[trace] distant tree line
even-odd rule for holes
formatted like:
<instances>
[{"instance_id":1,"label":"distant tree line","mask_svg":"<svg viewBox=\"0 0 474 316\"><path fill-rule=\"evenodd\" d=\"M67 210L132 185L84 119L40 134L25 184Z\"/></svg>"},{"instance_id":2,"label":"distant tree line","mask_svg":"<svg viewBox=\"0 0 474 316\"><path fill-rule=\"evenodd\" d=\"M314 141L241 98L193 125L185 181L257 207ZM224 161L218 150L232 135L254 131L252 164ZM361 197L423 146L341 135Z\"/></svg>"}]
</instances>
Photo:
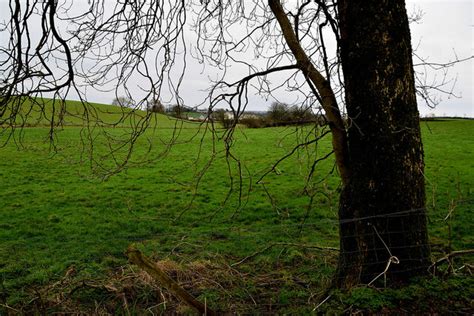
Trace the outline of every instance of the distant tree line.
<instances>
[{"instance_id":1,"label":"distant tree line","mask_svg":"<svg viewBox=\"0 0 474 316\"><path fill-rule=\"evenodd\" d=\"M166 114L178 118L186 118L185 113L193 112L193 109L189 107L182 105L176 105L166 106L157 98L151 99L146 102L146 111L155 113ZM130 97L124 96L119 96L114 98L111 105L122 107L132 108L135 106L135 102Z\"/></svg>"},{"instance_id":2,"label":"distant tree line","mask_svg":"<svg viewBox=\"0 0 474 316\"><path fill-rule=\"evenodd\" d=\"M166 112L166 111L165 107L159 99L152 99L147 102L147 111L156 113L160 113L162 114Z\"/></svg>"},{"instance_id":3,"label":"distant tree line","mask_svg":"<svg viewBox=\"0 0 474 316\"><path fill-rule=\"evenodd\" d=\"M134 102L130 97L124 96L119 96L112 100L112 105L122 107L131 108L134 106Z\"/></svg>"},{"instance_id":4,"label":"distant tree line","mask_svg":"<svg viewBox=\"0 0 474 316\"><path fill-rule=\"evenodd\" d=\"M291 106L285 103L277 102L273 102L270 106L267 112L261 113L244 113L238 119L238 123L246 126L249 128L258 128L316 123L323 125L327 122L324 115L314 113L312 109L302 106L295 105ZM202 113L190 107L183 105L174 105L166 106L158 99L150 99L146 105L146 110L150 112L164 114L181 119L190 119L197 115L199 117L194 120L208 119L208 113ZM210 119L215 122L220 122L224 128L231 128L235 122L235 117L231 111L223 109L216 109L210 114ZM120 96L113 100L112 105L131 108L134 107L134 102L130 97Z\"/></svg>"},{"instance_id":5,"label":"distant tree line","mask_svg":"<svg viewBox=\"0 0 474 316\"><path fill-rule=\"evenodd\" d=\"M280 126L293 125L299 125L313 123L317 123L321 125L326 124L326 118L321 114L314 113L311 108L295 105L291 106L285 103L275 102L270 105L270 107L265 115L245 115L239 119L239 123L243 124L250 128L256 128Z\"/></svg>"}]
</instances>

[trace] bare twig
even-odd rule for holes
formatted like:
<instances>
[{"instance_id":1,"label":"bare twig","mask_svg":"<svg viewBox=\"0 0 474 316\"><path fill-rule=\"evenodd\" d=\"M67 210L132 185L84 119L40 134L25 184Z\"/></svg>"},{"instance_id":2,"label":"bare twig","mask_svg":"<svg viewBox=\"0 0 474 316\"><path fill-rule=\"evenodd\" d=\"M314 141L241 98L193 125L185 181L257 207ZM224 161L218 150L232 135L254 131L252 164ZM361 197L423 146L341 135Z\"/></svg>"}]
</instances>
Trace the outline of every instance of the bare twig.
<instances>
[{"instance_id":1,"label":"bare twig","mask_svg":"<svg viewBox=\"0 0 474 316\"><path fill-rule=\"evenodd\" d=\"M434 269L438 266L445 262L445 261L451 264L451 259L457 257L466 255L470 254L474 254L474 249L466 249L468 250L463 250L453 251L443 257L439 259L431 265L429 269Z\"/></svg>"},{"instance_id":2,"label":"bare twig","mask_svg":"<svg viewBox=\"0 0 474 316\"><path fill-rule=\"evenodd\" d=\"M10 306L9 305L0 303L0 306L2 306L19 314L22 314L21 311Z\"/></svg>"},{"instance_id":3,"label":"bare twig","mask_svg":"<svg viewBox=\"0 0 474 316\"><path fill-rule=\"evenodd\" d=\"M330 295L329 295L322 301L312 310L313 312L317 310L327 301L331 298L332 294Z\"/></svg>"},{"instance_id":4,"label":"bare twig","mask_svg":"<svg viewBox=\"0 0 474 316\"><path fill-rule=\"evenodd\" d=\"M325 247L316 245L306 244L291 243L283 242L275 242L277 243L272 243L255 252L250 255L245 257L237 262L234 263L229 266L233 267L237 266L251 259L268 250L275 246L288 246L305 248L309 248L321 250L335 251L339 251L339 249L338 248L330 247Z\"/></svg>"}]
</instances>

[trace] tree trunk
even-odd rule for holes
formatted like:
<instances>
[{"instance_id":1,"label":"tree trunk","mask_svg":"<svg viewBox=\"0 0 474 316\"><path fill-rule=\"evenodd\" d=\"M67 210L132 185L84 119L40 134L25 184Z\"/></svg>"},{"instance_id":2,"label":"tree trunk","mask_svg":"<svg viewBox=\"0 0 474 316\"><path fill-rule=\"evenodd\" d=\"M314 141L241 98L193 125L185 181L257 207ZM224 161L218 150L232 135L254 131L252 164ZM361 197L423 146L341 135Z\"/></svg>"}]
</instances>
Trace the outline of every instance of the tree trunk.
<instances>
[{"instance_id":1,"label":"tree trunk","mask_svg":"<svg viewBox=\"0 0 474 316\"><path fill-rule=\"evenodd\" d=\"M340 218L340 255L336 285L345 288L362 283L368 284L378 276L380 281L386 279L392 282L405 282L412 276L426 273L430 260L425 210L424 169L423 154L415 92L410 33L404 0L372 0L360 1L340 0L338 5L341 35L341 57L344 76L347 112L349 117L348 140L351 175L341 194L339 214Z\"/></svg>"}]
</instances>

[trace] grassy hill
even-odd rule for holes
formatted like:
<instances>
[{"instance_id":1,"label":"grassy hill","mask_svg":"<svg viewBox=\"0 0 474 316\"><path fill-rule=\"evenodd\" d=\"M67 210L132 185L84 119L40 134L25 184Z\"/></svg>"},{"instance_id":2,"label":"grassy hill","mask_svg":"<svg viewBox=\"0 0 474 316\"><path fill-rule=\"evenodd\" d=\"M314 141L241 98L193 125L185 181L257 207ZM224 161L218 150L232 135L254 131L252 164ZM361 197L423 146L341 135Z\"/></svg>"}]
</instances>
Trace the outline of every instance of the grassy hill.
<instances>
[{"instance_id":1,"label":"grassy hill","mask_svg":"<svg viewBox=\"0 0 474 316\"><path fill-rule=\"evenodd\" d=\"M232 158L225 153L221 130L214 134L199 124L185 123L158 114L154 125L132 143L133 129L104 127L85 135L81 119L84 114L84 105L69 100L66 104L68 124L58 133L53 152L46 136L50 128L43 126L23 129L23 150L13 140L1 149L0 176L0 302L0 314L10 311L5 305L27 313L51 313L57 311L124 313L136 303L137 314L149 309L154 312L187 311L166 293L166 310L158 286L126 264L124 251L131 243L155 259L196 296L215 308L243 313L308 313L318 305L334 271L338 252L319 250L313 246L338 247L337 209L339 185L332 158L318 164L315 177L307 186L310 197L304 191L306 175L313 159L324 156L330 149L330 137L325 137L317 144L304 148L282 163L258 185L257 180L277 161L308 136L320 134L309 127L288 127L236 130ZM474 166L472 162L474 146L474 121L422 122L423 141L425 145L426 177L431 239L435 255L474 247L472 219ZM378 312L397 301L416 301L419 294L435 301L439 299L423 289L435 286L427 281L423 286L416 284L410 291L381 297L377 293L359 291L356 297L344 298L353 308ZM456 279L436 293L465 308L467 297L452 290L460 287L467 293L472 293L473 281ZM117 108L105 105L94 105L98 121L110 123L123 114ZM336 299L325 306L327 312L341 312L348 307L340 302L342 296L335 295ZM102 175L118 166L122 172L103 180ZM46 113L53 113L50 100L44 103ZM49 123L31 116L30 122ZM123 127L132 122L132 116L127 116ZM430 304L418 311L429 312ZM4 133L0 137L3 143L8 135ZM242 264L230 266L247 257ZM123 296L128 299L127 308L123 302Z\"/></svg>"},{"instance_id":2,"label":"grassy hill","mask_svg":"<svg viewBox=\"0 0 474 316\"><path fill-rule=\"evenodd\" d=\"M63 101L44 98L17 98L8 105L7 110L1 119L2 125L10 125L32 127L49 126L53 125L72 126L98 125L105 127L129 127L137 125L142 120L146 120L148 112L139 109L135 109L111 105L70 100ZM153 120L157 120L162 128L170 128L174 127L175 120L169 118L164 115L152 113ZM16 113L13 120L11 117L13 117L12 113Z\"/></svg>"}]
</instances>

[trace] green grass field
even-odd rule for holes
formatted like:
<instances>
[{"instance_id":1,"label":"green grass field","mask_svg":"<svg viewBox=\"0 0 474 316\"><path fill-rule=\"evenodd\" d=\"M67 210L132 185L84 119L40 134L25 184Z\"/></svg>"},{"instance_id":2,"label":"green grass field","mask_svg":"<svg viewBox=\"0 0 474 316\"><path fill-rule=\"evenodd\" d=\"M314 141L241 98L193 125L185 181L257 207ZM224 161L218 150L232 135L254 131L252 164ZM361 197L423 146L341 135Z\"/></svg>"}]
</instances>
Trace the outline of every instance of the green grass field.
<instances>
[{"instance_id":1,"label":"green grass field","mask_svg":"<svg viewBox=\"0 0 474 316\"><path fill-rule=\"evenodd\" d=\"M330 140L327 136L316 145L300 150L283 162L258 185L257 180L280 158L311 133L309 128L236 129L232 151L239 162L226 158L220 130L216 135L196 124L179 122L160 115L153 116L154 128L150 128L135 142L129 162L119 173L103 178L105 174L126 159L130 146L121 140L132 135L127 125L133 118L117 128L85 127L80 124L81 110L77 103L71 105L78 112L57 133L53 147L48 139L49 128L41 126L25 128L0 149L0 304L0 315L7 306L45 312L61 310L58 306L48 306L38 309L38 294L65 276L66 270L74 268L74 276L67 280L106 280L114 277L127 262L123 251L132 243L155 259L171 262L182 268L202 263L211 270L226 267L259 250L264 250L235 267L241 275L239 283L228 281L228 289L213 285L191 287L195 295L218 308L229 308L223 303L232 299L241 312L309 312L316 306L334 271L336 254L306 246L338 247L337 208L339 183L332 158L322 161L318 166L314 179L308 183L308 190L313 196L313 204L303 190L311 159L324 156L330 149ZM474 138L474 120L422 122L425 157L430 236L435 254L453 250L474 248L472 213L474 202ZM110 292L96 288L75 290L72 300L85 311L112 298ZM103 121L115 120L114 108L98 107L108 113ZM124 304L120 302L106 310L120 311ZM137 302L143 302L144 291L135 295ZM3 143L10 134L3 133L0 139ZM93 152L88 144L91 138L94 145ZM449 220L444 220L451 209Z\"/></svg>"}]
</instances>

